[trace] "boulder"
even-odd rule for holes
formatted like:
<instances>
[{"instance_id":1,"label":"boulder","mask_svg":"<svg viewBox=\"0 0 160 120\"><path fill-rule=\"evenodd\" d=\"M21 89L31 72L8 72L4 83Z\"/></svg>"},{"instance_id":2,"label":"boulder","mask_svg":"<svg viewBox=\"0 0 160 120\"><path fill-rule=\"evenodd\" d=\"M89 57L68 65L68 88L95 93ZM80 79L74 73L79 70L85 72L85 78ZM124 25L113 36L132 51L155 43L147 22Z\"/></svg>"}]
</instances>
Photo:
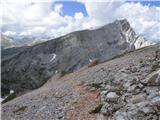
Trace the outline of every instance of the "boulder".
<instances>
[{"instance_id":1,"label":"boulder","mask_svg":"<svg viewBox=\"0 0 160 120\"><path fill-rule=\"evenodd\" d=\"M117 101L119 97L116 93L117 92L109 92L106 96L106 101L109 102L117 102Z\"/></svg>"},{"instance_id":2,"label":"boulder","mask_svg":"<svg viewBox=\"0 0 160 120\"><path fill-rule=\"evenodd\" d=\"M132 98L127 101L130 102L134 104L139 103L145 101L146 97L146 95L144 94L140 94L132 96Z\"/></svg>"},{"instance_id":3,"label":"boulder","mask_svg":"<svg viewBox=\"0 0 160 120\"><path fill-rule=\"evenodd\" d=\"M142 81L142 83L147 84L149 86L160 86L160 70L154 72L153 73L148 75L146 79Z\"/></svg>"}]
</instances>

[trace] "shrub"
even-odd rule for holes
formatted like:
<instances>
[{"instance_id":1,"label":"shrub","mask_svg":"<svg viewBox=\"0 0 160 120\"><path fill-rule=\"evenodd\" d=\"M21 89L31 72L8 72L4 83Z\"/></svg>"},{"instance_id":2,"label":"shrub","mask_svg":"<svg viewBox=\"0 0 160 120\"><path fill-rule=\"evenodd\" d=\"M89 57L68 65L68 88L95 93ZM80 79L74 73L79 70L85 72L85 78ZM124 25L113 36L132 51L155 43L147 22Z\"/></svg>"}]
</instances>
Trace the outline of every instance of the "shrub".
<instances>
[{"instance_id":1,"label":"shrub","mask_svg":"<svg viewBox=\"0 0 160 120\"><path fill-rule=\"evenodd\" d=\"M93 83L92 82L91 87L93 87L97 89L101 88L101 84L103 83Z\"/></svg>"},{"instance_id":2,"label":"shrub","mask_svg":"<svg viewBox=\"0 0 160 120\"><path fill-rule=\"evenodd\" d=\"M6 99L2 101L2 104L12 100L15 98L16 98L16 94L14 93L10 94L9 96L6 97L8 98L4 98Z\"/></svg>"},{"instance_id":3,"label":"shrub","mask_svg":"<svg viewBox=\"0 0 160 120\"><path fill-rule=\"evenodd\" d=\"M106 80L105 83L105 85L112 85L112 80Z\"/></svg>"},{"instance_id":4,"label":"shrub","mask_svg":"<svg viewBox=\"0 0 160 120\"><path fill-rule=\"evenodd\" d=\"M92 67L97 65L98 63L98 59L97 59L93 60L93 61L89 63L88 67Z\"/></svg>"},{"instance_id":5,"label":"shrub","mask_svg":"<svg viewBox=\"0 0 160 120\"><path fill-rule=\"evenodd\" d=\"M18 112L23 111L27 108L27 106L23 106L13 111L14 113Z\"/></svg>"},{"instance_id":6,"label":"shrub","mask_svg":"<svg viewBox=\"0 0 160 120\"><path fill-rule=\"evenodd\" d=\"M151 72L153 72L157 70L159 67L160 69L160 64L158 63L154 63L156 64L153 64L151 68Z\"/></svg>"},{"instance_id":7,"label":"shrub","mask_svg":"<svg viewBox=\"0 0 160 120\"><path fill-rule=\"evenodd\" d=\"M66 75L72 73L68 71L61 71L61 73L60 77L62 77Z\"/></svg>"},{"instance_id":8,"label":"shrub","mask_svg":"<svg viewBox=\"0 0 160 120\"><path fill-rule=\"evenodd\" d=\"M138 61L142 64L143 62L143 60Z\"/></svg>"},{"instance_id":9,"label":"shrub","mask_svg":"<svg viewBox=\"0 0 160 120\"><path fill-rule=\"evenodd\" d=\"M100 112L103 105L104 104L99 104L98 106L93 109L95 110L91 110L89 113L91 114L95 114Z\"/></svg>"}]
</instances>

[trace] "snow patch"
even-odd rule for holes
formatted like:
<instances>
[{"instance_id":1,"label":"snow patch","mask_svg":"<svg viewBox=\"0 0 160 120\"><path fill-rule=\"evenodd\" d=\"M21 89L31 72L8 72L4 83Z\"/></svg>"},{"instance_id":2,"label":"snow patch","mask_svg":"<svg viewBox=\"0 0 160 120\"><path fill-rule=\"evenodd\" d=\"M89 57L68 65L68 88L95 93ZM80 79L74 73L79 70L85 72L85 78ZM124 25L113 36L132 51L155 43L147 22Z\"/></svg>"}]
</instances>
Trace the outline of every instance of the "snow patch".
<instances>
[{"instance_id":1,"label":"snow patch","mask_svg":"<svg viewBox=\"0 0 160 120\"><path fill-rule=\"evenodd\" d=\"M10 90L10 94L6 96L3 98L0 97L0 103L8 97L9 95L14 93L14 90Z\"/></svg>"},{"instance_id":2,"label":"snow patch","mask_svg":"<svg viewBox=\"0 0 160 120\"><path fill-rule=\"evenodd\" d=\"M14 93L14 91L12 90L10 90L10 94Z\"/></svg>"},{"instance_id":3,"label":"snow patch","mask_svg":"<svg viewBox=\"0 0 160 120\"><path fill-rule=\"evenodd\" d=\"M53 55L51 59L50 60L51 63L56 57L56 54L53 53L52 55Z\"/></svg>"},{"instance_id":4,"label":"snow patch","mask_svg":"<svg viewBox=\"0 0 160 120\"><path fill-rule=\"evenodd\" d=\"M89 59L89 62L92 62L92 59Z\"/></svg>"},{"instance_id":5,"label":"snow patch","mask_svg":"<svg viewBox=\"0 0 160 120\"><path fill-rule=\"evenodd\" d=\"M5 98L0 98L0 104L4 99Z\"/></svg>"},{"instance_id":6,"label":"snow patch","mask_svg":"<svg viewBox=\"0 0 160 120\"><path fill-rule=\"evenodd\" d=\"M137 49L148 46L153 45L156 43L145 40L142 36L138 36L135 43L134 44L136 49Z\"/></svg>"}]
</instances>

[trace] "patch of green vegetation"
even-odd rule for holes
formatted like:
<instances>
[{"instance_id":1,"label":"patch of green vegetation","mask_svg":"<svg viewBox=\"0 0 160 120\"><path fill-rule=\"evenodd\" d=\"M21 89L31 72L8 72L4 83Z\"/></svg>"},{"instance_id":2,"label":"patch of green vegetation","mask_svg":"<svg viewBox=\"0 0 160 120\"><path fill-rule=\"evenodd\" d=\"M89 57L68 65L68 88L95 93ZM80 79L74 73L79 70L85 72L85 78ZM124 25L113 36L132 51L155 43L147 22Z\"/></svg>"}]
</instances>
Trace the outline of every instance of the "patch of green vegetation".
<instances>
[{"instance_id":1,"label":"patch of green vegetation","mask_svg":"<svg viewBox=\"0 0 160 120\"><path fill-rule=\"evenodd\" d=\"M61 71L61 76L59 77L62 77L66 75L72 73L68 71Z\"/></svg>"},{"instance_id":2,"label":"patch of green vegetation","mask_svg":"<svg viewBox=\"0 0 160 120\"><path fill-rule=\"evenodd\" d=\"M143 60L138 61L142 64L143 62Z\"/></svg>"},{"instance_id":3,"label":"patch of green vegetation","mask_svg":"<svg viewBox=\"0 0 160 120\"><path fill-rule=\"evenodd\" d=\"M101 84L103 83L93 83L92 82L91 87L93 87L97 89L101 88Z\"/></svg>"},{"instance_id":4,"label":"patch of green vegetation","mask_svg":"<svg viewBox=\"0 0 160 120\"><path fill-rule=\"evenodd\" d=\"M153 72L160 68L160 64L158 63L154 63L156 64L153 64L151 68L151 72Z\"/></svg>"},{"instance_id":5,"label":"patch of green vegetation","mask_svg":"<svg viewBox=\"0 0 160 120\"><path fill-rule=\"evenodd\" d=\"M17 94L13 93L9 95L6 99L2 101L2 105L3 104L14 99L15 97L16 99L16 95Z\"/></svg>"},{"instance_id":6,"label":"patch of green vegetation","mask_svg":"<svg viewBox=\"0 0 160 120\"><path fill-rule=\"evenodd\" d=\"M42 67L38 67L40 68L37 68L37 76L39 80L42 79L43 75L43 71L46 69Z\"/></svg>"},{"instance_id":7,"label":"patch of green vegetation","mask_svg":"<svg viewBox=\"0 0 160 120\"><path fill-rule=\"evenodd\" d=\"M40 67L38 71L40 73L38 74L42 74L45 69L44 67Z\"/></svg>"},{"instance_id":8,"label":"patch of green vegetation","mask_svg":"<svg viewBox=\"0 0 160 120\"><path fill-rule=\"evenodd\" d=\"M112 80L106 80L105 83L105 85L112 85Z\"/></svg>"},{"instance_id":9,"label":"patch of green vegetation","mask_svg":"<svg viewBox=\"0 0 160 120\"><path fill-rule=\"evenodd\" d=\"M20 112L20 111L24 111L27 107L28 106L24 106L20 107L17 109L13 111L13 113Z\"/></svg>"},{"instance_id":10,"label":"patch of green vegetation","mask_svg":"<svg viewBox=\"0 0 160 120\"><path fill-rule=\"evenodd\" d=\"M100 104L88 113L93 114L95 114L100 112L103 105L104 104Z\"/></svg>"}]
</instances>

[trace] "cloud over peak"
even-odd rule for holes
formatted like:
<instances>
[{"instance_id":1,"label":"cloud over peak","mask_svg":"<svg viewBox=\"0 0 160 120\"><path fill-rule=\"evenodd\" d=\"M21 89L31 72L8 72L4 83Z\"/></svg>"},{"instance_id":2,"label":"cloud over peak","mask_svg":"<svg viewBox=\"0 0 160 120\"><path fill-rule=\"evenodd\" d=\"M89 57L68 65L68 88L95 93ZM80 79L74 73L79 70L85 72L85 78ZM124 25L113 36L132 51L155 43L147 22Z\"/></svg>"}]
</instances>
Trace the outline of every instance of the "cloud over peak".
<instances>
[{"instance_id":1,"label":"cloud over peak","mask_svg":"<svg viewBox=\"0 0 160 120\"><path fill-rule=\"evenodd\" d=\"M2 32L7 35L14 36L36 36L57 37L68 33L73 31L91 28L101 26L108 23L118 19L126 18L130 23L134 30L138 33L144 35L148 40L157 41L159 40L160 36L160 7L156 6L145 6L139 3L127 2L122 0L118 1L113 0L108 2L100 1L102 2L94 2L78 1L77 4L83 4L87 12L88 16L85 16L83 12L79 11L80 12L75 12L73 16L65 15L63 12L63 2L56 3L52 0L48 0L45 2L41 0L38 1L34 0L20 0L21 2L16 1L12 2L9 0L5 0L1 5L3 8L0 13L2 17Z\"/></svg>"}]
</instances>

